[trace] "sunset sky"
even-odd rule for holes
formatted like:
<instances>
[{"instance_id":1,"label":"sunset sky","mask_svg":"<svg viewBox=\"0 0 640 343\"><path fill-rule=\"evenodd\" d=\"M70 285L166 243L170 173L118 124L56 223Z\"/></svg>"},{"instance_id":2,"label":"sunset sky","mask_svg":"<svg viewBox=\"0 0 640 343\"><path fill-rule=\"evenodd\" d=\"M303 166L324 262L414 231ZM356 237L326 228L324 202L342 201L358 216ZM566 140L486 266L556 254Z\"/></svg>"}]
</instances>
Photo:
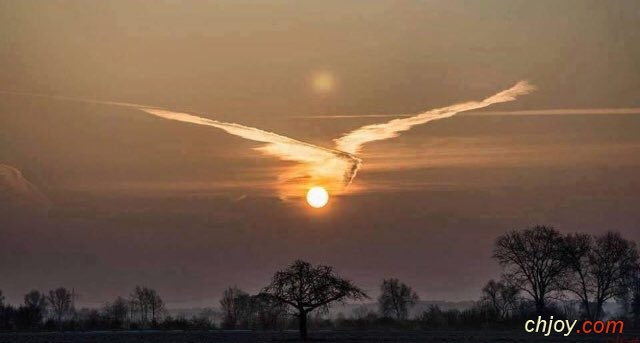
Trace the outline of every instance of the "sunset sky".
<instances>
[{"instance_id":1,"label":"sunset sky","mask_svg":"<svg viewBox=\"0 0 640 343\"><path fill-rule=\"evenodd\" d=\"M17 303L29 289L76 288L82 304L95 306L129 292L137 284L156 288L170 307L215 306L224 288L233 284L254 293L267 284L273 272L298 258L329 265L375 296L382 277L397 277L413 287L424 300L474 300L487 280L501 273L491 254L494 238L507 231L535 224L555 225L562 232L620 231L627 239L640 240L640 1L622 1L262 1L0 1L0 193L0 268L0 288L10 302ZM293 165L253 150L260 145L213 128L162 119L134 108L33 96L37 94L148 105L254 127L332 149L334 139L356 128L466 101L481 100L526 79L538 89L514 101L417 126L396 138L367 144L358 155L364 161L348 191L332 198L327 207L315 211L302 200L281 199L278 178ZM19 169L26 182L10 172Z\"/></svg>"}]
</instances>

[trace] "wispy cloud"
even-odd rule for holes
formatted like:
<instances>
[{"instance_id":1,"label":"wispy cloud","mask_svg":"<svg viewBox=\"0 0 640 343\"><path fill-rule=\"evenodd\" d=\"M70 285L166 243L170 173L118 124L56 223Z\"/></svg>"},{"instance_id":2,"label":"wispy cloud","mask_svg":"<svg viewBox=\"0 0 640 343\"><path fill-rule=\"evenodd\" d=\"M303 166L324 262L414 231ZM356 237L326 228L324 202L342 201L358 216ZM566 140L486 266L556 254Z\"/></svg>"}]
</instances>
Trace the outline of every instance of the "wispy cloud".
<instances>
[{"instance_id":1,"label":"wispy cloud","mask_svg":"<svg viewBox=\"0 0 640 343\"><path fill-rule=\"evenodd\" d=\"M335 140L336 149L330 149L292 139L281 135L234 123L226 123L188 114L153 108L139 108L146 112L162 118L200 125L211 126L225 131L230 134L267 144L255 149L265 154L273 156L282 160L298 162L297 166L292 167L280 175L281 186L281 197L300 196L312 185L322 185L331 192L341 194L354 178L359 167L361 160L355 156L360 150L363 144L396 137L399 133L428 122L453 116L460 112L487 107L493 104L512 101L521 95L529 94L535 88L525 81L520 81L510 88L479 101L466 102L423 112L408 118L394 120L380 124L368 125L352 131Z\"/></svg>"},{"instance_id":2,"label":"wispy cloud","mask_svg":"<svg viewBox=\"0 0 640 343\"><path fill-rule=\"evenodd\" d=\"M8 165L0 164L0 205L22 206L40 209L47 209L51 204L50 200L34 185L25 178L19 170L14 167Z\"/></svg>"},{"instance_id":3,"label":"wispy cloud","mask_svg":"<svg viewBox=\"0 0 640 343\"><path fill-rule=\"evenodd\" d=\"M505 116L520 115L524 116L533 115L559 115L622 115L627 114L632 115L636 115L640 114L640 108L633 107L627 108L571 108L549 109L517 110L495 111L471 111L460 113L460 115L489 116ZM354 114L352 115L322 115L300 116L294 116L291 118L304 119L343 119L366 118L400 118L413 117L415 114Z\"/></svg>"},{"instance_id":4,"label":"wispy cloud","mask_svg":"<svg viewBox=\"0 0 640 343\"><path fill-rule=\"evenodd\" d=\"M510 88L479 101L466 102L424 112L405 118L392 120L385 123L364 126L347 133L334 141L337 148L333 149L304 142L271 132L238 124L209 119L201 116L173 111L151 106L109 101L96 101L72 97L31 94L33 96L90 103L130 107L164 119L217 128L231 134L245 139L259 142L264 144L254 149L266 155L272 156L284 161L297 162L279 174L281 198L300 197L312 186L321 185L334 194L342 194L351 183L360 167L361 161L355 154L359 153L364 144L396 137L399 133L428 122L453 116L461 112L482 108L498 103L513 101L519 96L532 92L535 88L525 81L521 81ZM4 92L13 94L31 95L27 93Z\"/></svg>"},{"instance_id":5,"label":"wispy cloud","mask_svg":"<svg viewBox=\"0 0 640 343\"><path fill-rule=\"evenodd\" d=\"M465 114L474 115L609 115L632 114L640 114L640 108L566 108L562 109L543 109L508 111L492 111L472 112L468 112Z\"/></svg>"},{"instance_id":6,"label":"wispy cloud","mask_svg":"<svg viewBox=\"0 0 640 343\"><path fill-rule=\"evenodd\" d=\"M343 151L354 154L359 152L363 144L375 141L384 140L395 137L401 132L406 131L415 126L427 123L436 120L450 117L462 112L486 107L493 104L507 102L515 100L518 96L527 94L536 89L526 81L521 81L508 89L500 92L481 101L475 101L457 104L420 113L411 117L392 120L386 123L367 125L352 131L335 140L337 150Z\"/></svg>"},{"instance_id":7,"label":"wispy cloud","mask_svg":"<svg viewBox=\"0 0 640 343\"><path fill-rule=\"evenodd\" d=\"M300 141L284 136L254 128L232 123L221 122L189 114L151 108L139 108L142 110L153 115L166 119L214 127L236 136L266 144L255 149L267 155L273 156L282 160L298 162L298 166L293 167L287 172L281 175L280 180L288 187L283 187L282 197L301 195L312 185L322 185L332 192L338 193L345 189L354 178L360 164L360 159L348 153L323 147Z\"/></svg>"}]
</instances>

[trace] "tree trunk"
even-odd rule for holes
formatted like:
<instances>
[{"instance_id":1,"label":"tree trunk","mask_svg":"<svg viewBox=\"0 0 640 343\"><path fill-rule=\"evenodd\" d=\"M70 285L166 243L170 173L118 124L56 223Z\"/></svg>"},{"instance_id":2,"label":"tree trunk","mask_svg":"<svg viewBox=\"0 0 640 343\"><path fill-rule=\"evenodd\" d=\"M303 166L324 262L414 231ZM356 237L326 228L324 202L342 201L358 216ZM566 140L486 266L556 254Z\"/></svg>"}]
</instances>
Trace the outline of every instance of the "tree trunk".
<instances>
[{"instance_id":1,"label":"tree trunk","mask_svg":"<svg viewBox=\"0 0 640 343\"><path fill-rule=\"evenodd\" d=\"M302 340L307 340L307 313L304 311L300 311L299 316L299 328L300 336Z\"/></svg>"},{"instance_id":2,"label":"tree trunk","mask_svg":"<svg viewBox=\"0 0 640 343\"><path fill-rule=\"evenodd\" d=\"M537 299L536 298L535 304L536 302L536 313L539 315L544 315L545 309L545 304L544 299L539 299L541 298Z\"/></svg>"},{"instance_id":3,"label":"tree trunk","mask_svg":"<svg viewBox=\"0 0 640 343\"><path fill-rule=\"evenodd\" d=\"M604 301L599 299L596 302L596 306L594 318L596 320L600 319L602 315L603 309L603 307Z\"/></svg>"},{"instance_id":4,"label":"tree trunk","mask_svg":"<svg viewBox=\"0 0 640 343\"><path fill-rule=\"evenodd\" d=\"M587 297L585 301L585 299L582 299L582 302L587 319L591 320L595 319L592 316L591 312L591 308Z\"/></svg>"}]
</instances>

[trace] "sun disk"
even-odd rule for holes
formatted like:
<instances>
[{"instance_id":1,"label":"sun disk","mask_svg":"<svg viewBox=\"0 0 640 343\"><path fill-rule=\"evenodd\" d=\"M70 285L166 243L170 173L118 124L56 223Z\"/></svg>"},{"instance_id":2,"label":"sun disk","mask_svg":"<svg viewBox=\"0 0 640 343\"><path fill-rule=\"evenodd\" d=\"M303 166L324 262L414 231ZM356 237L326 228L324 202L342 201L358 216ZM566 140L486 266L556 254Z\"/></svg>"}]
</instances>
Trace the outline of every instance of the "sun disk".
<instances>
[{"instance_id":1,"label":"sun disk","mask_svg":"<svg viewBox=\"0 0 640 343\"><path fill-rule=\"evenodd\" d=\"M310 188L308 192L306 197L307 201L311 207L315 208L319 208L323 207L327 204L329 199L329 195L325 188L319 186L315 186Z\"/></svg>"}]
</instances>

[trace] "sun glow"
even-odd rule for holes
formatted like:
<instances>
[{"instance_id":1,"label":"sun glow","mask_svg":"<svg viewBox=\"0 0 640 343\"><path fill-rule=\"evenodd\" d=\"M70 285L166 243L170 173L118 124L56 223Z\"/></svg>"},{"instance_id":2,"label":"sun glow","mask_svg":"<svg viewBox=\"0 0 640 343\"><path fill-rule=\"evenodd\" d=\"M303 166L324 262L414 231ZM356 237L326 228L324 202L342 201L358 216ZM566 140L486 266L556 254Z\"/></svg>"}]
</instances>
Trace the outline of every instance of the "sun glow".
<instances>
[{"instance_id":1,"label":"sun glow","mask_svg":"<svg viewBox=\"0 0 640 343\"><path fill-rule=\"evenodd\" d=\"M312 84L314 91L321 94L330 92L334 89L335 85L335 79L333 75L328 72L324 71L322 72L318 72L312 75Z\"/></svg>"},{"instance_id":2,"label":"sun glow","mask_svg":"<svg viewBox=\"0 0 640 343\"><path fill-rule=\"evenodd\" d=\"M329 199L329 195L325 188L318 186L310 188L308 192L306 197L307 201L311 207L315 208L319 208L323 207L327 204Z\"/></svg>"}]
</instances>

